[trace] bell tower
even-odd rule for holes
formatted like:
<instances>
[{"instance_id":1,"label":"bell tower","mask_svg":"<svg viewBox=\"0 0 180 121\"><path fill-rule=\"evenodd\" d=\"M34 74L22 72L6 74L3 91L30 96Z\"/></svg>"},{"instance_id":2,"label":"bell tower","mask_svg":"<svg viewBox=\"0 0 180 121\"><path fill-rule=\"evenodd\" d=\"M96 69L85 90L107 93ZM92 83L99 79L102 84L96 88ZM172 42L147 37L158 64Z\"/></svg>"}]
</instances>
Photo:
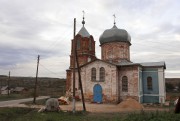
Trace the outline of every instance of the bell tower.
<instances>
[{"instance_id":1,"label":"bell tower","mask_svg":"<svg viewBox=\"0 0 180 121\"><path fill-rule=\"evenodd\" d=\"M81 66L96 59L95 52L95 42L93 36L89 34L89 33L86 29L84 25L85 25L84 10L83 12L83 18L82 25L83 25L82 27L75 37L75 39L72 39L71 42L71 49L70 62L70 66L68 70L67 69L67 73L66 77L67 75L66 86L66 90L68 90L71 86L71 78L72 74L73 62L75 56L74 53L73 54L75 48L73 48L73 44L75 41L76 45L77 55L79 63L80 67ZM77 67L76 64L75 67Z\"/></svg>"},{"instance_id":2,"label":"bell tower","mask_svg":"<svg viewBox=\"0 0 180 121\"><path fill-rule=\"evenodd\" d=\"M85 64L91 61L96 59L95 52L95 42L93 36L89 34L89 33L86 29L84 25L85 25L84 16L84 10L83 13L83 18L82 25L83 25L82 27L75 37L75 40L71 40L71 48L70 63L70 68L74 67L73 66L73 61L74 57L75 57L73 52L75 48L73 48L73 44L76 40L76 47L79 63L80 66Z\"/></svg>"}]
</instances>

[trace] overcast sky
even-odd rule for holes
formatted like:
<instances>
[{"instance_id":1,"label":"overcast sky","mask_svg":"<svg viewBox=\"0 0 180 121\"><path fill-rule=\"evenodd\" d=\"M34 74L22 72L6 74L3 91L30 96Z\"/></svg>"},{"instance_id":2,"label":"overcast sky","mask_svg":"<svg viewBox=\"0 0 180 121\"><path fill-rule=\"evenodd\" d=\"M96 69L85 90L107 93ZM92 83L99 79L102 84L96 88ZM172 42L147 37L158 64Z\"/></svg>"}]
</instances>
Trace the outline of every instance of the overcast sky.
<instances>
[{"instance_id":1,"label":"overcast sky","mask_svg":"<svg viewBox=\"0 0 180 121\"><path fill-rule=\"evenodd\" d=\"M7 75L10 70L12 76L30 76L35 77L38 53L40 57L39 76L44 77L51 77L66 78L66 69L69 69L70 59L71 40L73 37L73 19L76 18L77 24L77 32L82 28L82 11L85 10L85 26L88 31L94 38L96 42L96 54L99 59L101 56L99 37L104 31L104 30L112 28L113 24L113 14L116 14L116 24L118 28L127 30L131 37L132 44L130 49L131 53L131 61L136 63L145 62L150 62L165 61L167 67L165 74L166 77L180 77L180 0L94 0L96 1L88 0L0 0L0 75Z\"/></svg>"}]
</instances>

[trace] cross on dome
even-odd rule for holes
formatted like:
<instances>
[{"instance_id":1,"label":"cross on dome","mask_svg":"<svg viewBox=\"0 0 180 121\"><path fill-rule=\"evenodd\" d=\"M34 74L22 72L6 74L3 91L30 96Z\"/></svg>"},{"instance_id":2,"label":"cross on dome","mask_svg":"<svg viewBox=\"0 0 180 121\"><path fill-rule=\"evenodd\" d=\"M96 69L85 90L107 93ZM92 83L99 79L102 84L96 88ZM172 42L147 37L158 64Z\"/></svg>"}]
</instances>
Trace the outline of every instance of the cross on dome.
<instances>
[{"instance_id":1,"label":"cross on dome","mask_svg":"<svg viewBox=\"0 0 180 121\"><path fill-rule=\"evenodd\" d=\"M83 9L82 13L83 11L83 21L82 22L84 28L85 20L84 22L84 17L85 13Z\"/></svg>"},{"instance_id":2,"label":"cross on dome","mask_svg":"<svg viewBox=\"0 0 180 121\"><path fill-rule=\"evenodd\" d=\"M114 26L116 24L115 20L116 18L115 14L113 14L114 20Z\"/></svg>"}]
</instances>

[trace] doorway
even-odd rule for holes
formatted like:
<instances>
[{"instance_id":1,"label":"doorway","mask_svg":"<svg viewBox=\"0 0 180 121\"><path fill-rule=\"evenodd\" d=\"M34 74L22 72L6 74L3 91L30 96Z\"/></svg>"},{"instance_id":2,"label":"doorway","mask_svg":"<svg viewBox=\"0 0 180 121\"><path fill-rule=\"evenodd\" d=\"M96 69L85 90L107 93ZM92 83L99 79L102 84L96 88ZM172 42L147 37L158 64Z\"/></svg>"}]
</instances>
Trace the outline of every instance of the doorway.
<instances>
[{"instance_id":1,"label":"doorway","mask_svg":"<svg viewBox=\"0 0 180 121\"><path fill-rule=\"evenodd\" d=\"M93 93L93 102L100 103L102 103L102 88L100 84L96 84L95 86L94 84Z\"/></svg>"}]
</instances>

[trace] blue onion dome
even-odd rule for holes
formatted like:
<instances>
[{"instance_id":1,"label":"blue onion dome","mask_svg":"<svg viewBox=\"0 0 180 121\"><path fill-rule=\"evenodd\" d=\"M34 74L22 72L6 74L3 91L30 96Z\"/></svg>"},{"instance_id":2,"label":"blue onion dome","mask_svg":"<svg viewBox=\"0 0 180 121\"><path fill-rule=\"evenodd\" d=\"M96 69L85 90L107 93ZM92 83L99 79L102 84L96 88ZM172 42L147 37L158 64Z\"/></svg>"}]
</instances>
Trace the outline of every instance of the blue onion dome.
<instances>
[{"instance_id":1,"label":"blue onion dome","mask_svg":"<svg viewBox=\"0 0 180 121\"><path fill-rule=\"evenodd\" d=\"M103 43L118 42L126 42L130 44L131 46L131 38L127 31L123 29L118 29L115 24L111 29L108 29L103 32L99 39L100 43L100 45L105 44Z\"/></svg>"}]
</instances>

